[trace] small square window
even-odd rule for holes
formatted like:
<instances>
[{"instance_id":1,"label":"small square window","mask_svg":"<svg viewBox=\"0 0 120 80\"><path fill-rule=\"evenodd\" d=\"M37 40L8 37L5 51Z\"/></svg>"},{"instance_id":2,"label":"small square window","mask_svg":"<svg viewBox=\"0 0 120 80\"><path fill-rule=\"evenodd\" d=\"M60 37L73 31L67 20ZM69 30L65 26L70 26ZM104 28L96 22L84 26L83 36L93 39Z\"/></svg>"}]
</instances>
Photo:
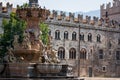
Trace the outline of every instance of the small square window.
<instances>
[{"instance_id":1,"label":"small square window","mask_svg":"<svg viewBox=\"0 0 120 80\"><path fill-rule=\"evenodd\" d=\"M106 66L103 66L102 69L103 72L106 72Z\"/></svg>"}]
</instances>

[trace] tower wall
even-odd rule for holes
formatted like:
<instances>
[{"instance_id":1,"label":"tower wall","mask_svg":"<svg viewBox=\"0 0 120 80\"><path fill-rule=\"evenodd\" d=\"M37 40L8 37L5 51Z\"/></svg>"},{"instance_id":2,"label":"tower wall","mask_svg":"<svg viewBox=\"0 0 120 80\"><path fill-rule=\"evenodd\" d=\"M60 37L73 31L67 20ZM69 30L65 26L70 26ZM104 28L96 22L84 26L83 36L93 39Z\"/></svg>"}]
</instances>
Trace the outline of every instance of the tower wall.
<instances>
[{"instance_id":1,"label":"tower wall","mask_svg":"<svg viewBox=\"0 0 120 80\"><path fill-rule=\"evenodd\" d=\"M101 12L101 18L104 18L106 15L107 13L110 20L117 20L115 21L120 22L120 0L114 0L112 4L109 2L110 3L106 4L106 7L103 3L103 6L102 4L100 8Z\"/></svg>"}]
</instances>

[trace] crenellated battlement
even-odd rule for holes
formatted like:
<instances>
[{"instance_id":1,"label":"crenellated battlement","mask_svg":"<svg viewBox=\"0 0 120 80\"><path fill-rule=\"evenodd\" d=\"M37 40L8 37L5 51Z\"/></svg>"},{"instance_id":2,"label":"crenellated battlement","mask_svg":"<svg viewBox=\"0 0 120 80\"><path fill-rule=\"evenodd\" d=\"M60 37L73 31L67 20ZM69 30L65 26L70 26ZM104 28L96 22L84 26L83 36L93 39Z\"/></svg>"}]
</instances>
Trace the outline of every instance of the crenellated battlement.
<instances>
[{"instance_id":1,"label":"crenellated battlement","mask_svg":"<svg viewBox=\"0 0 120 80\"><path fill-rule=\"evenodd\" d=\"M101 5L100 7L101 13L101 17L106 17L107 15L110 19L111 20L115 20L119 22L120 22L120 0L113 0L113 2L111 4L109 1L108 5L107 3L105 7L105 4Z\"/></svg>"},{"instance_id":2,"label":"crenellated battlement","mask_svg":"<svg viewBox=\"0 0 120 80\"><path fill-rule=\"evenodd\" d=\"M58 12L58 11L53 10L48 17L47 21L54 21L61 22L76 23L76 24L79 23L86 24L94 26L98 26L111 27L116 28L114 27L119 27L120 25L117 21L111 20L108 18L100 18L99 20L99 18L95 16L93 17L86 15L86 16L84 19L82 14L77 14L77 16L75 16L75 13L73 13L69 12L69 14L62 11Z\"/></svg>"},{"instance_id":3,"label":"crenellated battlement","mask_svg":"<svg viewBox=\"0 0 120 80\"><path fill-rule=\"evenodd\" d=\"M12 11L13 5L14 4L10 4L9 2L6 3L6 7L5 5L4 7L2 2L0 2L0 13L10 13Z\"/></svg>"},{"instance_id":4,"label":"crenellated battlement","mask_svg":"<svg viewBox=\"0 0 120 80\"><path fill-rule=\"evenodd\" d=\"M25 20L29 18L32 18L33 19L34 18L34 19L39 21L40 20L40 21L43 21L46 20L47 16L49 15L49 10L47 10L45 7L44 8L39 7L38 9L37 7L33 7L32 9L31 7L19 8L17 9L16 13L17 13L17 15L19 15L19 17ZM16 6L19 7L19 6ZM41 18L42 17L42 18ZM41 19L40 18L41 18Z\"/></svg>"},{"instance_id":5,"label":"crenellated battlement","mask_svg":"<svg viewBox=\"0 0 120 80\"><path fill-rule=\"evenodd\" d=\"M104 9L109 9L113 8L120 7L120 0L113 0L113 3L109 2L108 5L107 3L105 7L105 4L103 4L99 7L103 10Z\"/></svg>"}]
</instances>

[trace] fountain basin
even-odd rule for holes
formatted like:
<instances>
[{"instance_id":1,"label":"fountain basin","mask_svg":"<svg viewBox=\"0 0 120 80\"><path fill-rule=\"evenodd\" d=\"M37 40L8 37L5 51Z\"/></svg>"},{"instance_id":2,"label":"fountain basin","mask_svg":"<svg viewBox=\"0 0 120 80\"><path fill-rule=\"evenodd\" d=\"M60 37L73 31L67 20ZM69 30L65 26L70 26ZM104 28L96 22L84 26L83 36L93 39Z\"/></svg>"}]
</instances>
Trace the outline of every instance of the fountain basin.
<instances>
[{"instance_id":1,"label":"fountain basin","mask_svg":"<svg viewBox=\"0 0 120 80\"><path fill-rule=\"evenodd\" d=\"M55 73L53 74L58 73L61 71L62 67L62 65L53 63L54 64L48 63L40 63L42 64L38 64L37 67L38 71L43 74L48 74L52 73L50 74Z\"/></svg>"},{"instance_id":2,"label":"fountain basin","mask_svg":"<svg viewBox=\"0 0 120 80\"><path fill-rule=\"evenodd\" d=\"M29 50L25 49L19 49L21 50L18 49L16 50L14 50L14 55L17 57L22 58L24 62L30 62L28 61L35 62L39 60L39 56L40 56L39 50L34 50L36 49L31 50L27 49Z\"/></svg>"}]
</instances>

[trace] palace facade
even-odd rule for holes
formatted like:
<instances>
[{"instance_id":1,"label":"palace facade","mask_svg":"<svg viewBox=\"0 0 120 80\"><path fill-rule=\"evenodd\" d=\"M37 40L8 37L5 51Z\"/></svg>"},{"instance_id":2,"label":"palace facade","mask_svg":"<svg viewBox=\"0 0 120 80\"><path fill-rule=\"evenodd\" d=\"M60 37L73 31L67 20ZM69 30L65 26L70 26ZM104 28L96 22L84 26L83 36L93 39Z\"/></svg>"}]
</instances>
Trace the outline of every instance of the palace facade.
<instances>
[{"instance_id":1,"label":"palace facade","mask_svg":"<svg viewBox=\"0 0 120 80\"><path fill-rule=\"evenodd\" d=\"M83 77L90 77L95 76L95 77L99 76L104 77L120 77L120 33L120 22L119 24L120 17L120 13L116 13L115 11L119 11L120 12L120 10L116 10L112 9L114 7L120 7L120 1L118 0L116 0L112 3L115 4L110 9L113 14L112 14L106 9L103 10L101 6L101 18L95 17L91 18L90 16L86 16L85 20L83 17L84 16L79 14L77 15L79 16L75 17L74 13L69 13L69 16L65 16L67 15L63 12L61 11L59 14L58 12L53 10L53 11L46 21L46 22L49 26L50 31L49 34L52 38L51 45L52 43L53 48L57 50L58 52L58 56L62 61L64 63L68 63L74 67L73 69L76 74L78 74Z\"/></svg>"}]
</instances>

